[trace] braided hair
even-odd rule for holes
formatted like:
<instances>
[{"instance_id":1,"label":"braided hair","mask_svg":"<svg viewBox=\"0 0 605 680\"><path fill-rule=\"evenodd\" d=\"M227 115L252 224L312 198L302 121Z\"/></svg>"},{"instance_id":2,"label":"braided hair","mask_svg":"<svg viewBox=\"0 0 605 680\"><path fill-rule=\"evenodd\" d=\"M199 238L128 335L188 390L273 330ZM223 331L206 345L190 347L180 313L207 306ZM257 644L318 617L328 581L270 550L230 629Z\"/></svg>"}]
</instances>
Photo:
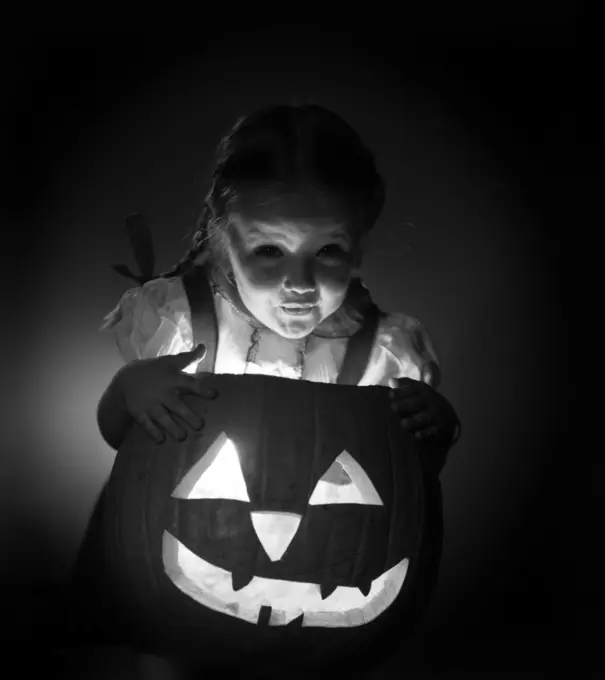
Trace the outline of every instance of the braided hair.
<instances>
[{"instance_id":1,"label":"braided hair","mask_svg":"<svg viewBox=\"0 0 605 680\"><path fill-rule=\"evenodd\" d=\"M210 187L188 249L181 260L173 267L154 278L179 276L190 270L197 261L208 259L223 268L229 268L224 238L229 203L247 183L265 182L283 184L293 184L306 181L333 191L351 202L361 214L362 235L370 231L382 211L385 197L384 181L376 169L374 158L355 131L338 115L318 105L307 104L303 105L276 105L261 109L238 119L229 133L218 144Z\"/></svg>"}]
</instances>

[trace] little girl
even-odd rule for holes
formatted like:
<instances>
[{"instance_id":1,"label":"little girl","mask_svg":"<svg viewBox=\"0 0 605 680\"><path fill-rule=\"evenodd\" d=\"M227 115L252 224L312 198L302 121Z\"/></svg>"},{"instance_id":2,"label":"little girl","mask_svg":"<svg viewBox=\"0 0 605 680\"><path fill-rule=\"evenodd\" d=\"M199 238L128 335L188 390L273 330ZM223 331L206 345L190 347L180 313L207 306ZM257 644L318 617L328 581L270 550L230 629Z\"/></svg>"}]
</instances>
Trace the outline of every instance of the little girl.
<instances>
[{"instance_id":1,"label":"little girl","mask_svg":"<svg viewBox=\"0 0 605 680\"><path fill-rule=\"evenodd\" d=\"M194 346L190 310L181 276L202 264L210 274L218 328L215 373L262 374L329 383L336 382L350 337L356 333L373 303L359 276L365 240L382 211L385 189L372 157L355 132L336 114L316 105L280 106L261 109L239 120L219 145L210 189L190 248L177 267L126 292L102 327L113 332L126 365L118 371L99 403L98 422L103 438L116 450L134 420L140 423L158 442L168 435L182 441L190 428L199 429L204 423L179 399L182 393L193 392L209 399L215 396L196 369L206 350ZM418 320L402 313L381 314L369 362L359 384L391 386L392 407L401 418L402 427L413 433L423 446L437 474L459 433L459 422L452 406L437 390L440 379L439 364L429 336Z\"/></svg>"}]
</instances>

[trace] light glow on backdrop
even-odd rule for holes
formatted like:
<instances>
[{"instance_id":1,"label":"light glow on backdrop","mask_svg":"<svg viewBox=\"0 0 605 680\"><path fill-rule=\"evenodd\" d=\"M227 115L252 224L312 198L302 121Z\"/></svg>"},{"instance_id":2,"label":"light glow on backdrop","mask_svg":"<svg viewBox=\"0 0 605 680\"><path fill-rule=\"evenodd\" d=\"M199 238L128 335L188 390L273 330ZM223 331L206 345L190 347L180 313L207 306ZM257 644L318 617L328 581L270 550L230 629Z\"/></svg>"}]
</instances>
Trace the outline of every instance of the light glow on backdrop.
<instances>
[{"instance_id":1,"label":"light glow on backdrop","mask_svg":"<svg viewBox=\"0 0 605 680\"><path fill-rule=\"evenodd\" d=\"M443 366L442 392L454 403L463 424L463 436L442 476L446 525L445 553L433 616L438 616L475 590L487 567L476 556L494 552L519 521L545 466L544 431L549 405L542 400L547 371L542 352L548 308L547 267L535 217L524 204L522 195L473 134L440 99L421 89L402 85L398 75L382 63L318 40L312 59L297 39L284 35L279 64L240 36L236 51L228 41L213 46L206 55L157 72L156 77L142 80L112 109L85 130L70 156L55 166L45 217L49 235L43 264L44 302L33 314L34 337L44 337L43 350L32 352L22 396L37 414L36 426L25 430L18 464L20 483L11 496L16 528L28 525L47 538L47 574L59 581L67 576L95 500L111 468L114 454L102 440L96 426L96 407L101 394L122 362L110 337L96 332L103 316L130 284L110 270L113 263L131 260L122 224L126 215L141 211L150 216L160 271L181 258L185 234L192 229L208 187L211 158L216 143L236 117L268 102L310 99L342 114L376 153L378 165L387 182L387 202L364 263L365 279L380 305L418 317L430 331Z\"/></svg>"}]
</instances>

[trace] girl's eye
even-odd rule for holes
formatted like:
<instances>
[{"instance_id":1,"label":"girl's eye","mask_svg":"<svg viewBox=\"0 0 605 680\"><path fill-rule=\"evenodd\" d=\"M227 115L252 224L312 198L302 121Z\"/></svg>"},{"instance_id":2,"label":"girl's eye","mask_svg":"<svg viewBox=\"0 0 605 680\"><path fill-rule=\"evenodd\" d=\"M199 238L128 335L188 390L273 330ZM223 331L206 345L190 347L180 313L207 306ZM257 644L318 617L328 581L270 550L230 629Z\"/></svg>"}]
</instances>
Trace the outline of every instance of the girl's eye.
<instances>
[{"instance_id":1,"label":"girl's eye","mask_svg":"<svg viewBox=\"0 0 605 680\"><path fill-rule=\"evenodd\" d=\"M337 244L329 244L320 249L317 254L318 257L323 257L333 259L341 258L347 254L342 247Z\"/></svg>"},{"instance_id":2,"label":"girl's eye","mask_svg":"<svg viewBox=\"0 0 605 680\"><path fill-rule=\"evenodd\" d=\"M277 257L281 255L281 251L278 247L271 245L266 245L264 246L260 246L255 249L254 253L262 257L273 258Z\"/></svg>"},{"instance_id":3,"label":"girl's eye","mask_svg":"<svg viewBox=\"0 0 605 680\"><path fill-rule=\"evenodd\" d=\"M315 256L325 259L341 259L346 255L346 251L338 244L328 244L320 249ZM262 258L273 259L279 258L283 253L281 249L274 245L263 245L254 249L254 254Z\"/></svg>"}]
</instances>

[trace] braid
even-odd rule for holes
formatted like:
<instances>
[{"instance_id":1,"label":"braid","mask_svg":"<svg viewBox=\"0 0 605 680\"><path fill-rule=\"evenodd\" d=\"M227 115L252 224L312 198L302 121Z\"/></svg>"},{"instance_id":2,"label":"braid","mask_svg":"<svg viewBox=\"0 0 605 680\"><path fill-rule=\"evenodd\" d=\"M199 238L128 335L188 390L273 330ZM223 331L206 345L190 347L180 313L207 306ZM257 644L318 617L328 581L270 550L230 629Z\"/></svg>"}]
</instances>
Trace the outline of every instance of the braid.
<instances>
[{"instance_id":1,"label":"braid","mask_svg":"<svg viewBox=\"0 0 605 680\"><path fill-rule=\"evenodd\" d=\"M201 214L197 222L196 228L191 237L191 244L181 259L175 266L154 278L167 278L180 276L191 270L199 256L206 250L210 257L212 249L211 237L220 229L219 216L223 214L226 201L231 193L229 189L224 188L225 183L223 179L224 169L230 157L230 142L238 127L245 120L240 117L230 133L222 139L215 153L215 161L212 174L212 181L210 190L206 196Z\"/></svg>"},{"instance_id":2,"label":"braid","mask_svg":"<svg viewBox=\"0 0 605 680\"><path fill-rule=\"evenodd\" d=\"M191 244L179 262L171 268L154 277L154 279L178 277L186 273L192 269L195 261L207 246L209 224L212 218L212 211L206 201L195 230L192 236Z\"/></svg>"}]
</instances>

